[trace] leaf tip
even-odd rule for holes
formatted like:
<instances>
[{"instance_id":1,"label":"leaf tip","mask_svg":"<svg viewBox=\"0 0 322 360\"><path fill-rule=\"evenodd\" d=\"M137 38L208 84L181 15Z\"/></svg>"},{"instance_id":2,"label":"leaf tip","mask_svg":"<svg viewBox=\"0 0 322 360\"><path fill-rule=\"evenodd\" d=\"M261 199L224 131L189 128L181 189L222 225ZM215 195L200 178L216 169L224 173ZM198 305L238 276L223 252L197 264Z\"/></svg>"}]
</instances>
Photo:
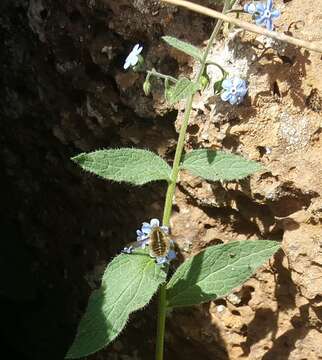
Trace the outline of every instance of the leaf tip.
<instances>
[{"instance_id":1,"label":"leaf tip","mask_svg":"<svg viewBox=\"0 0 322 360\"><path fill-rule=\"evenodd\" d=\"M73 350L74 344L75 343L73 343L67 352L64 358L65 359L74 359L79 358L77 355L76 357Z\"/></svg>"},{"instance_id":2,"label":"leaf tip","mask_svg":"<svg viewBox=\"0 0 322 360\"><path fill-rule=\"evenodd\" d=\"M85 159L86 153L83 153L79 154L73 157L71 157L71 160L75 163L79 165L83 163Z\"/></svg>"}]
</instances>

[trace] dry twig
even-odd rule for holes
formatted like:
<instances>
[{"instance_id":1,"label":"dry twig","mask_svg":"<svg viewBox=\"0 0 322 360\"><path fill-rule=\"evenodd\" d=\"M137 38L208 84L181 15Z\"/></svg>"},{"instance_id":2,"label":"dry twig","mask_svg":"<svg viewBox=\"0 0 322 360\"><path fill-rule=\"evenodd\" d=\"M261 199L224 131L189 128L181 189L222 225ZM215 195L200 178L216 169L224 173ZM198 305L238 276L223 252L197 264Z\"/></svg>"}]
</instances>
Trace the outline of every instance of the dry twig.
<instances>
[{"instance_id":1,"label":"dry twig","mask_svg":"<svg viewBox=\"0 0 322 360\"><path fill-rule=\"evenodd\" d=\"M322 42L311 42L299 39L274 31L270 31L266 29L244 21L235 18L221 13L203 6L198 5L188 1L182 0L160 0L173 5L184 7L190 10L215 18L231 23L239 27L254 33L267 36L276 39L280 41L285 42L317 52L322 53Z\"/></svg>"}]
</instances>

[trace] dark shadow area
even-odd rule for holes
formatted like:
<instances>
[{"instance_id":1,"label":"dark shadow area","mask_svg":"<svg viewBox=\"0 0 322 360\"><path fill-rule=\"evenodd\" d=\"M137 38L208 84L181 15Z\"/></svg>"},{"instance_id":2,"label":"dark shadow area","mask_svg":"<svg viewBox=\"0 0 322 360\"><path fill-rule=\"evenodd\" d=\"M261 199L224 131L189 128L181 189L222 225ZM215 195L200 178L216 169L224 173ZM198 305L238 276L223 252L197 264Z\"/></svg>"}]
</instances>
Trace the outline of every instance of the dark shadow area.
<instances>
[{"instance_id":1,"label":"dark shadow area","mask_svg":"<svg viewBox=\"0 0 322 360\"><path fill-rule=\"evenodd\" d=\"M185 274L184 279L177 281L173 287L174 291L168 291L168 297L171 305L187 306L188 307L177 308L173 309L168 322L170 326L171 332L177 334L174 340L171 336L167 342L167 351L164 358L168 358L169 354L179 347L180 349L180 356L176 355L176 358L183 359L194 357L201 359L212 359L214 355L219 360L228 360L228 356L223 339L221 337L216 326L211 323L209 311L205 311L201 312L202 307L191 309L186 302L187 298L184 294L188 291L189 299L193 299L192 304L208 302L217 297L215 293L206 293L197 285L200 275L204 260L205 252L200 252L197 256L191 257L189 269ZM209 345L206 350L203 350L202 342L204 341L205 333L206 335L208 346L210 341L212 344L210 352ZM195 328L197 322L201 325L200 329L196 334L195 330L189 337L188 332ZM174 295L179 293L179 298ZM177 320L180 326L176 326Z\"/></svg>"},{"instance_id":2,"label":"dark shadow area","mask_svg":"<svg viewBox=\"0 0 322 360\"><path fill-rule=\"evenodd\" d=\"M175 283L173 289L168 290L168 298L171 306L182 306L193 305L197 303L201 303L215 298L218 296L214 293L207 293L203 292L201 288L196 283L198 282L202 266L205 253L201 252L197 255L192 257L190 260L189 270L187 272L184 279L182 279ZM188 291L189 295L189 299L193 299L192 304L187 304L185 296L183 294Z\"/></svg>"},{"instance_id":3,"label":"dark shadow area","mask_svg":"<svg viewBox=\"0 0 322 360\"><path fill-rule=\"evenodd\" d=\"M295 329L288 330L282 335L275 339L273 343L273 347L263 356L263 360L273 360L279 359L284 360L288 359L291 352L295 347L295 343L299 340L305 338L310 329L308 322L308 318L309 314L308 312L309 304L300 307L300 316L293 317L291 321Z\"/></svg>"},{"instance_id":4,"label":"dark shadow area","mask_svg":"<svg viewBox=\"0 0 322 360\"><path fill-rule=\"evenodd\" d=\"M113 335L113 328L106 318L103 307L104 303L104 288L99 288L98 290L94 290L89 299L89 302L85 313L82 317L79 326L80 331L78 331L72 346L68 351L68 358L77 358L94 353L103 348L107 338Z\"/></svg>"},{"instance_id":5,"label":"dark shadow area","mask_svg":"<svg viewBox=\"0 0 322 360\"><path fill-rule=\"evenodd\" d=\"M247 327L247 341L241 344L244 352L243 355L245 356L249 356L251 351L251 346L257 343L267 335L270 331L275 330L276 326L276 322L273 320L277 317L272 310L268 308L267 309L263 308L264 309L258 309L255 314L254 318L251 323Z\"/></svg>"},{"instance_id":6,"label":"dark shadow area","mask_svg":"<svg viewBox=\"0 0 322 360\"><path fill-rule=\"evenodd\" d=\"M305 336L308 330L296 329L288 331L280 337L276 338L278 327L279 312L295 308L295 298L297 291L296 287L292 280L290 271L282 265L285 254L281 250L274 255L274 266L273 268L275 280L275 295L278 305L278 309L274 311L268 308L260 309L256 310L254 318L247 327L247 339L242 345L245 356L250 356L252 346L257 343L268 335L272 338L273 346L265 355L262 359L288 359L288 354L294 349L294 345L297 340ZM298 324L299 319L301 323L304 328L308 319L308 306L306 305L300 308L301 316L292 318L292 323L295 328Z\"/></svg>"},{"instance_id":7,"label":"dark shadow area","mask_svg":"<svg viewBox=\"0 0 322 360\"><path fill-rule=\"evenodd\" d=\"M177 309L170 317L168 321L168 326L170 331L174 336L169 336L167 343L167 353L169 357L182 360L191 359L214 360L212 359L223 360L230 360L226 349L226 345L217 327L212 323L210 314L206 304L205 303L204 307L196 308Z\"/></svg>"},{"instance_id":8,"label":"dark shadow area","mask_svg":"<svg viewBox=\"0 0 322 360\"><path fill-rule=\"evenodd\" d=\"M3 0L0 4L0 40L3 45L0 54L0 149L0 185L2 190L0 214L2 234L0 250L0 297L1 311L0 340L2 357L25 360L62 360L74 338L79 321L85 310L92 290L99 285L104 267L126 244L136 239L135 232L142 222L162 214L162 204L165 185L157 182L143 187L132 187L106 182L82 171L69 159L79 153L105 147L133 146L150 149L157 152L174 138L173 113L157 119L139 116L125 104L115 83L115 56L123 51L122 37L105 28L114 15L109 10L100 15L83 1L47 1ZM131 323L122 337L123 349L112 346L104 351L132 356L134 350L141 352L146 359L151 359L152 347L149 353L137 344L138 333L144 333L147 341L154 340L155 318L149 325L147 321ZM95 29L104 29L107 34L102 44L113 50L112 55L98 59L88 49L97 41ZM145 309L144 318L149 319L149 310Z\"/></svg>"}]
</instances>

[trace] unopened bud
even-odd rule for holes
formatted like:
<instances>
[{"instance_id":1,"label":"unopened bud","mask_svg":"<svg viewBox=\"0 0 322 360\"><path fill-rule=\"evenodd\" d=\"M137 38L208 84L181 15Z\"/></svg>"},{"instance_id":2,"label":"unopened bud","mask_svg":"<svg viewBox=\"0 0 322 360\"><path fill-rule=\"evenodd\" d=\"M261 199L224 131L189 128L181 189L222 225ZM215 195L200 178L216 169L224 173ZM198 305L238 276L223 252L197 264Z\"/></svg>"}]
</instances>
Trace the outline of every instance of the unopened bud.
<instances>
[{"instance_id":1,"label":"unopened bud","mask_svg":"<svg viewBox=\"0 0 322 360\"><path fill-rule=\"evenodd\" d=\"M147 78L143 84L143 90L146 96L148 96L151 92L151 84Z\"/></svg>"},{"instance_id":2,"label":"unopened bud","mask_svg":"<svg viewBox=\"0 0 322 360\"><path fill-rule=\"evenodd\" d=\"M205 74L201 76L200 81L201 89L203 90L208 86L209 82L210 82L209 77L207 74Z\"/></svg>"}]
</instances>

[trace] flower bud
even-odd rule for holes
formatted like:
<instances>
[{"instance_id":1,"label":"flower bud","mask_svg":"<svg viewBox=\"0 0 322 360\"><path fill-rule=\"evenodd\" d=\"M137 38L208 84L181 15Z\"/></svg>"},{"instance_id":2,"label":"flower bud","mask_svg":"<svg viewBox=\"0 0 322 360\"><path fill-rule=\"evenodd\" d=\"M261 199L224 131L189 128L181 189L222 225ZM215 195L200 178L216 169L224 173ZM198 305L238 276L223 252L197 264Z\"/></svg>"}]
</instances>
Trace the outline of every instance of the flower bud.
<instances>
[{"instance_id":1,"label":"flower bud","mask_svg":"<svg viewBox=\"0 0 322 360\"><path fill-rule=\"evenodd\" d=\"M146 96L148 96L151 92L151 84L147 78L143 84L143 90Z\"/></svg>"},{"instance_id":2,"label":"flower bud","mask_svg":"<svg viewBox=\"0 0 322 360\"><path fill-rule=\"evenodd\" d=\"M202 75L200 79L200 83L202 91L203 90L205 90L208 85L210 81L209 77L206 73Z\"/></svg>"}]
</instances>

